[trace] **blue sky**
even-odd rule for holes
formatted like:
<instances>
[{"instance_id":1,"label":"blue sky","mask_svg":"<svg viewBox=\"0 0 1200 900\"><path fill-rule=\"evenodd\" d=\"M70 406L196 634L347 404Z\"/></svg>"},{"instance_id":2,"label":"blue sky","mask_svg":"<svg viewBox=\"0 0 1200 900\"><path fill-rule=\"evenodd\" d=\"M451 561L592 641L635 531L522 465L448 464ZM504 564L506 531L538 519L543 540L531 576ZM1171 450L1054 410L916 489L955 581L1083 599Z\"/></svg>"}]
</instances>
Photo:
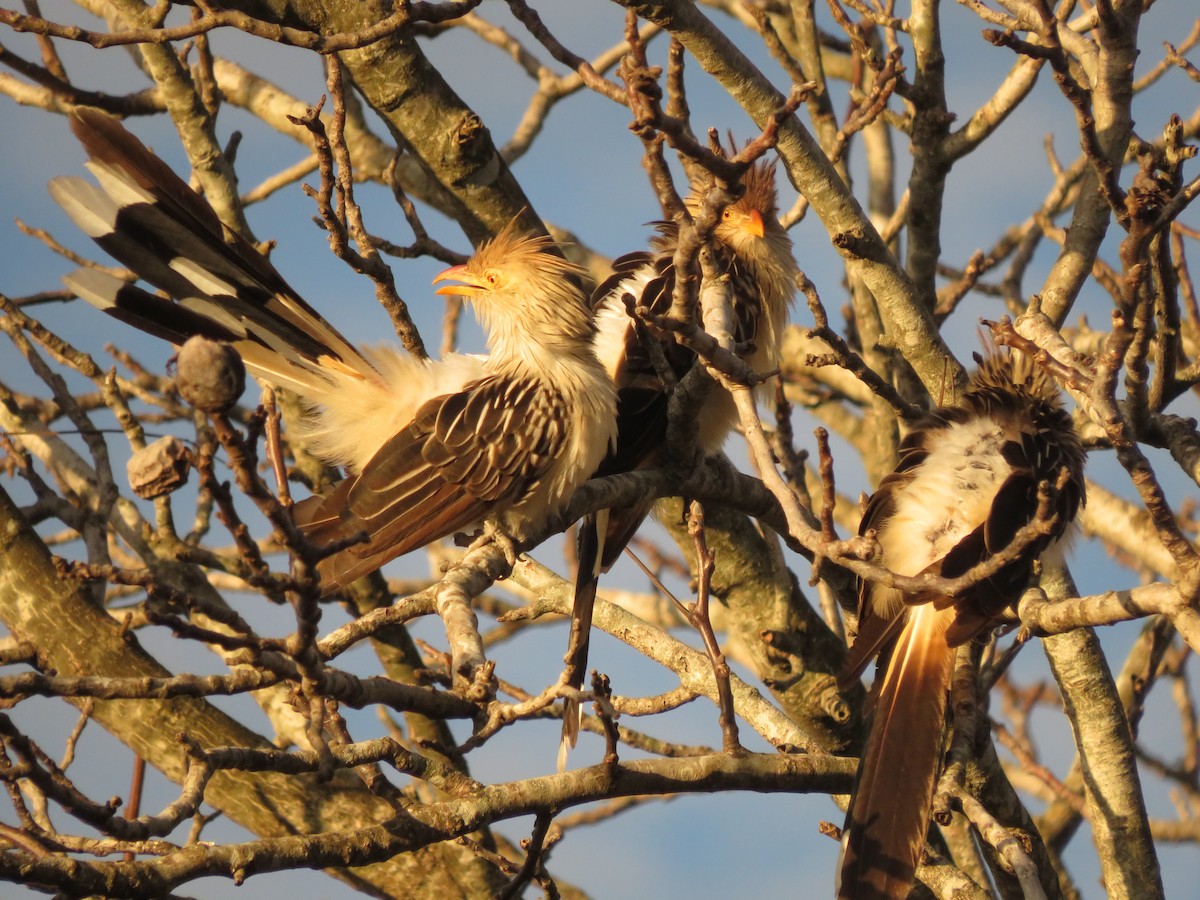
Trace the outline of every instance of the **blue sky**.
<instances>
[{"instance_id":1,"label":"blue sky","mask_svg":"<svg viewBox=\"0 0 1200 900\"><path fill-rule=\"evenodd\" d=\"M605 824L573 833L553 851L552 869L598 898L682 895L700 898L746 895L796 895L798 885L824 896L832 880L836 848L816 831L818 819L840 822L841 814L826 796L692 796L648 805ZM585 93L556 107L534 149L512 167L537 211L606 254L641 248L659 211L640 167L641 144L627 129L628 113L603 98ZM1035 91L996 136L952 173L942 241L945 260L959 265L1035 209L1052 182L1041 137L1053 133L1063 162L1073 161L1079 147L1069 106L1045 74ZM43 228L79 252L97 255L47 198L45 183L56 174L78 174L84 157L61 119L0 99L0 205L0 290L12 297L53 287L71 266L16 230L13 217ZM294 186L249 211L258 238L279 241L273 259L284 276L354 341L376 342L389 334L386 316L374 306L371 287L328 253L324 235L312 223L313 203ZM505 142L523 109L532 85L501 53L460 34L425 45L451 84L486 121L498 145ZM978 20L957 4L943 4L951 107L963 122L991 92L1014 60L1010 52L983 43ZM552 771L558 727L544 723L510 730L471 758L475 777L500 781ZM213 45L310 102L325 91L319 65L313 56L224 32L213 35ZM48 325L107 365L102 347L111 340L160 368L170 351L77 304L39 308ZM581 55L592 56L620 38L622 15L616 5L594 2L546 5L542 13L559 39ZM501 676L535 689L554 680L566 639L565 627L548 627L496 650ZM246 127L237 163L244 190L308 152L285 137L250 129L247 115L228 107L219 120L221 136ZM832 311L843 302L842 270L819 222L812 215L793 230L798 259ZM81 85L114 92L143 86L124 50L98 51L62 45L69 70ZM650 693L670 686L670 679L604 635L594 639L594 664L614 675L619 693ZM436 344L441 306L428 284L442 265L422 260L394 262L398 286L430 344ZM1196 88L1174 71L1137 102L1137 127L1147 139L1158 136L1169 112L1189 113L1196 105ZM750 120L693 64L688 71L694 124L750 135ZM1162 40L1181 40L1196 13L1189 2L1161 0L1144 17L1141 67L1155 63ZM346 897L348 890L317 872L255 877L239 889L239 897L272 897L286 890L303 897ZM1074 571L1085 594L1130 585L1135 578L1089 547L1081 547ZM651 730L684 741L719 742L715 711L703 701L672 715L670 725ZM408 238L405 221L381 188L364 186L359 193L370 229L403 244ZM976 320L1002 313L995 303L972 295L947 326L949 344L965 359L976 346ZM45 721L19 720L57 752L74 713L60 703L33 700ZM83 745L121 760L112 783L84 782L100 798L126 791L125 755L94 726ZM187 164L168 125L136 122L131 126L179 171ZM1084 897L1100 897L1088 838L1081 834L1068 855ZM1169 895L1183 896L1196 851L1162 848ZM1047 723L1046 760L1061 775L1071 757L1070 734L1061 720ZM181 665L214 670L213 662L166 639L149 638L146 646ZM1110 460L1093 458L1091 474L1122 495L1133 496L1127 479ZM1077 308L1099 326L1106 321L1111 301L1089 284ZM847 454L838 458L838 483L851 494L866 488L859 465ZM1102 637L1116 667L1139 627L1105 629ZM425 222L441 241L464 252L470 248L456 227L429 212ZM0 348L0 377L33 390L14 351ZM240 610L266 631L289 627L274 611L252 607ZM225 897L229 883L209 878L183 890L198 897ZM1045 665L1036 644L1023 652L1022 677L1040 677ZM155 776L144 808L152 811L173 797L172 789ZM354 736L367 739L382 731L372 714L352 717ZM599 760L600 742L585 734L575 764ZM751 55L783 90L787 79L760 49ZM30 39L5 33L4 46L36 59ZM513 28L504 4L487 3L481 14ZM1034 290L1053 257L1043 251L1025 288ZM250 702L233 699L216 703L238 714L258 715ZM417 633L435 644L444 641L438 622L425 622ZM559 545L550 543L535 554L552 567L561 561ZM43 3L47 18L71 16L64 0ZM808 444L814 423L800 415L794 425L799 441ZM1172 500L1195 494L1195 486L1172 477ZM518 820L501 827L514 840L527 833L532 822ZM1163 791L1155 788L1153 814L1172 816ZM733 23L729 33L747 49L757 43ZM479 349L479 333L470 327L464 334L466 349ZM416 557L398 564L395 571L424 571ZM324 624L334 628L341 614L329 609ZM369 653L358 654L359 664L373 674ZM1152 705L1169 730L1169 709ZM666 44L659 40L652 51L661 60ZM808 568L797 560L796 570L804 583ZM907 150L901 137L895 147L902 161ZM784 187L783 209L794 199ZM851 168L861 178L861 157Z\"/></svg>"}]
</instances>

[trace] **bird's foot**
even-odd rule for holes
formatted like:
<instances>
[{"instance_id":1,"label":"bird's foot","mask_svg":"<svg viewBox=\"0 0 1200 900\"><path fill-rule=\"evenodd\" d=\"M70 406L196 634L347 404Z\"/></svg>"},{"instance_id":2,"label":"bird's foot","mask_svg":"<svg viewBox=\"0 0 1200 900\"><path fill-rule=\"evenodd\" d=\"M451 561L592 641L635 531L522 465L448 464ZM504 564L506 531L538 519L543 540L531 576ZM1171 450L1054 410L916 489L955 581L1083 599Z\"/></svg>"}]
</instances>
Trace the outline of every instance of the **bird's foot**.
<instances>
[{"instance_id":1,"label":"bird's foot","mask_svg":"<svg viewBox=\"0 0 1200 900\"><path fill-rule=\"evenodd\" d=\"M490 543L494 543L504 555L510 569L516 566L518 553L517 544L513 537L506 532L500 524L489 519L484 524L482 532L469 546L468 552L481 548Z\"/></svg>"}]
</instances>

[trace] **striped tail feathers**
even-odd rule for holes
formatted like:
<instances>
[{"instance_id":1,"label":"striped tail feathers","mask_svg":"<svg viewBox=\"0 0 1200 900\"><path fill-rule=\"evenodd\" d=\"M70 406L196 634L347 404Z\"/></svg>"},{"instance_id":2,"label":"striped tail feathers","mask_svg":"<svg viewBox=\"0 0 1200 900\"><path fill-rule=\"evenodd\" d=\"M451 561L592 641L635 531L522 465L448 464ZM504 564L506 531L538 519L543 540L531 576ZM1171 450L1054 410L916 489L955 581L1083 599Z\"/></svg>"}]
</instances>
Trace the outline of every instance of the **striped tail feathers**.
<instances>
[{"instance_id":1,"label":"striped tail feathers","mask_svg":"<svg viewBox=\"0 0 1200 900\"><path fill-rule=\"evenodd\" d=\"M149 306L106 286L98 294L106 300L98 306L121 319L115 310L129 307L111 302L115 297L135 304L142 319L153 318L151 333L181 332L197 323L193 315L171 320L182 306L211 324L259 347L258 357L274 354L283 359L266 367L252 364L263 376L289 386L312 381L312 373L323 367L368 379L376 377L371 366L362 355L291 288L262 254L224 225L209 204L113 118L93 110L79 109L73 115L71 126L90 156L87 166L100 183L98 187L80 178L66 177L53 179L49 191L76 224L116 259L178 302ZM98 280L73 276L76 284L90 288L84 298L96 302ZM288 374L288 366L299 366L302 372Z\"/></svg>"},{"instance_id":2,"label":"striped tail feathers","mask_svg":"<svg viewBox=\"0 0 1200 900\"><path fill-rule=\"evenodd\" d=\"M165 341L179 345L195 334L215 340L233 342L239 338L237 333L221 323L138 287L101 270L81 268L65 276L63 280L67 287L79 297L114 318Z\"/></svg>"},{"instance_id":3,"label":"striped tail feathers","mask_svg":"<svg viewBox=\"0 0 1200 900\"><path fill-rule=\"evenodd\" d=\"M925 843L942 752L945 715L955 651L946 644L945 630L954 617L954 608L938 610L930 603L912 609L873 691L874 713L845 829L838 887L838 900L894 900L908 895Z\"/></svg>"},{"instance_id":4,"label":"striped tail feathers","mask_svg":"<svg viewBox=\"0 0 1200 900\"><path fill-rule=\"evenodd\" d=\"M274 341L270 344L263 343L257 332L246 329L229 315L208 315L213 309L202 306L197 309L186 303L175 303L100 270L80 268L64 277L64 284L78 296L112 317L151 335L179 346L191 337L198 335L230 343L253 374L277 386L287 388L307 397L318 396L332 388L330 376L317 361L306 359Z\"/></svg>"}]
</instances>

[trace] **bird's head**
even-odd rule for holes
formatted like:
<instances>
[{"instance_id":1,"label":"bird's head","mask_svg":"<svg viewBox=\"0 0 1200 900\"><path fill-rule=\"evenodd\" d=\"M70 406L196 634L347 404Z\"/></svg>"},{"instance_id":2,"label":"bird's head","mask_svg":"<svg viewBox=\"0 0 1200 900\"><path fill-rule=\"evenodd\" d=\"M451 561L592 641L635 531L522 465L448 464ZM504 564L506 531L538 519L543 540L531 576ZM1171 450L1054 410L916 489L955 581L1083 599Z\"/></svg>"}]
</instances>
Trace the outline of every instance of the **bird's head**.
<instances>
[{"instance_id":1,"label":"bird's head","mask_svg":"<svg viewBox=\"0 0 1200 900\"><path fill-rule=\"evenodd\" d=\"M714 237L729 248L743 261L755 264L791 257L791 241L778 219L778 212L774 162L766 162L760 158L747 169L741 179L743 193L738 199L725 207L714 231ZM698 215L703 204L703 191L691 193L685 202L693 216Z\"/></svg>"},{"instance_id":2,"label":"bird's head","mask_svg":"<svg viewBox=\"0 0 1200 900\"><path fill-rule=\"evenodd\" d=\"M498 341L506 345L510 336L519 336L519 341L549 343L557 341L590 340L594 330L591 314L577 280L585 274L582 268L562 258L554 242L545 235L518 232L515 220L482 246L465 264L449 268L435 277L434 283L447 282L436 289L436 294L461 296L471 301L481 322L489 332L494 352Z\"/></svg>"},{"instance_id":3,"label":"bird's head","mask_svg":"<svg viewBox=\"0 0 1200 900\"><path fill-rule=\"evenodd\" d=\"M756 248L762 246L760 242L777 232L782 233L782 229L779 225L775 181L775 164L758 160L742 176L743 195L725 208L716 229L716 238L733 247L736 253L743 248Z\"/></svg>"},{"instance_id":4,"label":"bird's head","mask_svg":"<svg viewBox=\"0 0 1200 900\"><path fill-rule=\"evenodd\" d=\"M980 329L980 336L984 352L973 354L978 367L972 377L967 393L1014 392L1030 403L1043 403L1048 408L1063 409L1062 394L1056 382L1043 366L1037 364L1033 356L1018 349L1002 348L997 345L990 331Z\"/></svg>"},{"instance_id":5,"label":"bird's head","mask_svg":"<svg viewBox=\"0 0 1200 900\"><path fill-rule=\"evenodd\" d=\"M759 284L768 304L780 326L795 293L795 280L798 270L792 253L793 247L791 239L779 220L775 176L775 163L759 159L746 170L741 179L743 190L741 197L726 206L713 232L715 239L732 251L739 264L746 269ZM702 201L701 195L693 193L686 202L694 216L699 212Z\"/></svg>"}]
</instances>

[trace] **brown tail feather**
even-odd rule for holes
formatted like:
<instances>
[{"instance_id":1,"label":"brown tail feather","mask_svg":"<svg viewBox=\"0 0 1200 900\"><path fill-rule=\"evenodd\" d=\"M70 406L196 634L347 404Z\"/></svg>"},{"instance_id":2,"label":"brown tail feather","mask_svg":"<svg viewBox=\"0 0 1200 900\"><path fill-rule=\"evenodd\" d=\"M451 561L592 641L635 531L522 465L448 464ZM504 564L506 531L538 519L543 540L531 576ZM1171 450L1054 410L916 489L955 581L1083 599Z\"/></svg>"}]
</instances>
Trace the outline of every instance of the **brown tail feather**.
<instances>
[{"instance_id":1,"label":"brown tail feather","mask_svg":"<svg viewBox=\"0 0 1200 900\"><path fill-rule=\"evenodd\" d=\"M564 657L568 686L577 690L582 688L585 680L593 610L600 576L614 565L649 513L654 501L650 499L634 506L600 511L580 521L577 544L577 573L568 649ZM563 727L559 755L559 771L565 768L566 754L577 742L581 717L581 706L574 700L568 697L564 701Z\"/></svg>"},{"instance_id":2,"label":"brown tail feather","mask_svg":"<svg viewBox=\"0 0 1200 900\"><path fill-rule=\"evenodd\" d=\"M568 648L564 658L567 686L577 690L582 688L586 674L588 653L595 598L605 555L609 510L602 510L584 518L580 524L577 545L577 573ZM565 770L567 753L577 742L582 714L580 702L567 696L564 700L562 733L558 758L558 771Z\"/></svg>"},{"instance_id":3,"label":"brown tail feather","mask_svg":"<svg viewBox=\"0 0 1200 900\"><path fill-rule=\"evenodd\" d=\"M859 768L857 787L848 817L841 862L838 900L895 900L908 895L925 840L941 753L943 728L954 652L946 643L945 629L954 616L954 609L938 610L931 603L913 608L877 684L871 729Z\"/></svg>"},{"instance_id":4,"label":"brown tail feather","mask_svg":"<svg viewBox=\"0 0 1200 900\"><path fill-rule=\"evenodd\" d=\"M603 544L603 551L600 558L600 572L605 573L614 565L649 515L655 500L651 498L632 506L609 510Z\"/></svg>"}]
</instances>

